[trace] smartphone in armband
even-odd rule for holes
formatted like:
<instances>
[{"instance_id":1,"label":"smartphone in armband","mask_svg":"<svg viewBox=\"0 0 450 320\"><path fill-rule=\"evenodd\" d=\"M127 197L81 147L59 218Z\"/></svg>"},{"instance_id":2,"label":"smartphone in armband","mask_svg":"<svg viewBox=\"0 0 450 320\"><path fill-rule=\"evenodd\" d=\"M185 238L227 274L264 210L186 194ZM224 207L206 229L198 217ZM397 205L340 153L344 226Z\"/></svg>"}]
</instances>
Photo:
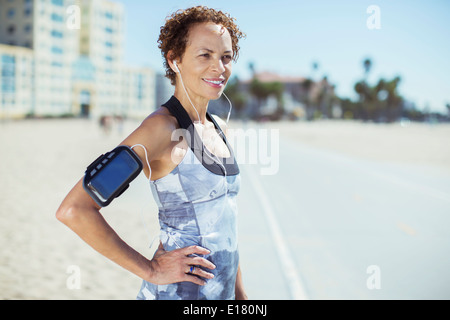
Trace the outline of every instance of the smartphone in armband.
<instances>
[{"instance_id":1,"label":"smartphone in armband","mask_svg":"<svg viewBox=\"0 0 450 320\"><path fill-rule=\"evenodd\" d=\"M119 146L111 151L99 157L87 167L83 181L83 186L85 190L95 201L99 206L104 207L110 204L112 200L118 197L129 187L129 183L135 179L141 173L143 166L141 160L129 146Z\"/></svg>"}]
</instances>

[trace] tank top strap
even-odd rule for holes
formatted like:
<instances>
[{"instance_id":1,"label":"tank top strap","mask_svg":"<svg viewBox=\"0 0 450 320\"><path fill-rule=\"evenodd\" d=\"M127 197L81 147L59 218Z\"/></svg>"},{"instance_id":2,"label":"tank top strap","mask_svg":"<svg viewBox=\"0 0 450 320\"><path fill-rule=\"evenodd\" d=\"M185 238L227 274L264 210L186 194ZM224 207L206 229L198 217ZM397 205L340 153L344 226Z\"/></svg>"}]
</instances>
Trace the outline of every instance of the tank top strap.
<instances>
[{"instance_id":1,"label":"tank top strap","mask_svg":"<svg viewBox=\"0 0 450 320\"><path fill-rule=\"evenodd\" d=\"M166 103L162 105L162 106L167 108L170 112L177 120L181 128L188 130L192 128L193 124L188 114L185 109L181 106L181 109L180 106L181 104L178 99L174 96L172 96Z\"/></svg>"},{"instance_id":2,"label":"tank top strap","mask_svg":"<svg viewBox=\"0 0 450 320\"><path fill-rule=\"evenodd\" d=\"M235 175L239 174L239 168L234 156L232 149L227 140L222 130L208 111L207 114L208 119L212 121L216 129L219 130L219 133L230 152L230 157L226 158L217 157L208 152L204 145L202 140L195 129L194 125L187 112L176 97L172 96L166 103L162 105L162 106L167 108L172 115L177 119L179 127L188 131L190 139L187 139L189 146L203 166L214 174L223 175ZM215 160L212 164L210 159L211 157L215 158L221 162L221 164L217 164ZM204 153L210 154L208 160L204 161ZM222 169L225 168L226 172Z\"/></svg>"}]
</instances>

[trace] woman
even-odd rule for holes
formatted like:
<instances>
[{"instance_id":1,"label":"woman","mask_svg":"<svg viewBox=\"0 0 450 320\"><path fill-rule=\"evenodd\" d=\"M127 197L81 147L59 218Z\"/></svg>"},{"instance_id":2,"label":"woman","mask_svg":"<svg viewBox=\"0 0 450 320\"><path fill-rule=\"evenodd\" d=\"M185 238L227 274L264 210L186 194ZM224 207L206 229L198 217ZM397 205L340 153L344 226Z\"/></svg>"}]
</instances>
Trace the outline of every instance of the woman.
<instances>
[{"instance_id":1,"label":"woman","mask_svg":"<svg viewBox=\"0 0 450 320\"><path fill-rule=\"evenodd\" d=\"M221 96L232 71L232 61L237 59L239 49L238 42L244 35L227 14L204 7L194 7L173 14L162 28L158 42L164 58L167 76L175 87L174 95L169 101L144 120L140 126L120 144L129 146L140 145L146 148L134 149L144 164L148 162L151 168L144 167L144 172L149 179L153 195L159 207L159 218L161 229L160 244L152 259L147 259L124 242L105 221L100 213L100 208L83 189L81 180L77 183L64 200L57 213L57 218L69 227L91 246L105 256L144 280L137 299L246 299L239 267L236 231L236 198L239 188L239 171L232 152L221 129L215 119L207 112L208 102ZM184 139L178 139L180 131Z\"/></svg>"}]
</instances>

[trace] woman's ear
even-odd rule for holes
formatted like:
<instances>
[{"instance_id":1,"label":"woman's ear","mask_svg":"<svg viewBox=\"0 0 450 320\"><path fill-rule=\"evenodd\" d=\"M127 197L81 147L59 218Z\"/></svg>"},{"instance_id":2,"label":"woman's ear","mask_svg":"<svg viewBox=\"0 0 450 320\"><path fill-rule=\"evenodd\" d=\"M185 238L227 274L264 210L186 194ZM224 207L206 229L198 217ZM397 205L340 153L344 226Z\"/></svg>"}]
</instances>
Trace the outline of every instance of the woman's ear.
<instances>
[{"instance_id":1,"label":"woman's ear","mask_svg":"<svg viewBox=\"0 0 450 320\"><path fill-rule=\"evenodd\" d=\"M179 73L180 72L177 64L177 61L173 58L174 56L172 51L169 51L167 55L167 60L170 67L175 73Z\"/></svg>"}]
</instances>

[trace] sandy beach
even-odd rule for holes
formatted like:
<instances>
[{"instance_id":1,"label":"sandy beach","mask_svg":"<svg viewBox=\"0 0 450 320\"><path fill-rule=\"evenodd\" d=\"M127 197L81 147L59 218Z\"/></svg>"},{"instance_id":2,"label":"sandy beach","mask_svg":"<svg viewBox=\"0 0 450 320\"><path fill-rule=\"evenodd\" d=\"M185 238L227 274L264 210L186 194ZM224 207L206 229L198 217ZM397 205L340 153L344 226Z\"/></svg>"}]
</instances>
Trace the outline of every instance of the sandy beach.
<instances>
[{"instance_id":1,"label":"sandy beach","mask_svg":"<svg viewBox=\"0 0 450 320\"><path fill-rule=\"evenodd\" d=\"M138 123L128 123L121 134L116 130L107 135L98 128L97 123L83 120L34 120L0 124L0 145L2 149L0 199L0 242L2 246L0 253L0 299L134 299L140 286L141 280L105 259L89 247L72 232L55 218L56 210L63 199L73 186L82 176L87 165L101 154L114 148L127 133L131 132ZM126 241L144 254L152 255L149 249L150 236L142 224L142 217L155 217L156 210L144 180L141 175L130 187L129 192L103 211L105 218ZM156 234L154 221L147 221L153 235ZM79 288L73 278L80 274Z\"/></svg>"},{"instance_id":2,"label":"sandy beach","mask_svg":"<svg viewBox=\"0 0 450 320\"><path fill-rule=\"evenodd\" d=\"M98 254L55 218L56 210L67 193L82 176L87 165L99 155L112 149L138 125L138 121L126 121L122 129L116 127L108 134L100 129L97 122L78 119L62 120L29 120L0 123L0 145L1 149L0 174L0 299L134 299L142 281ZM308 123L302 122L270 123L261 126L269 128L280 128L280 139L292 139L319 148L329 149L355 157L361 157L380 161L433 167L450 171L450 125L410 124L366 124L358 122L321 121ZM143 254L150 257L154 248L148 248L157 232L157 210L145 178L141 175L121 198L115 200L114 205L102 211L106 219L126 242ZM239 127L240 123L234 122L233 127Z\"/></svg>"}]
</instances>

